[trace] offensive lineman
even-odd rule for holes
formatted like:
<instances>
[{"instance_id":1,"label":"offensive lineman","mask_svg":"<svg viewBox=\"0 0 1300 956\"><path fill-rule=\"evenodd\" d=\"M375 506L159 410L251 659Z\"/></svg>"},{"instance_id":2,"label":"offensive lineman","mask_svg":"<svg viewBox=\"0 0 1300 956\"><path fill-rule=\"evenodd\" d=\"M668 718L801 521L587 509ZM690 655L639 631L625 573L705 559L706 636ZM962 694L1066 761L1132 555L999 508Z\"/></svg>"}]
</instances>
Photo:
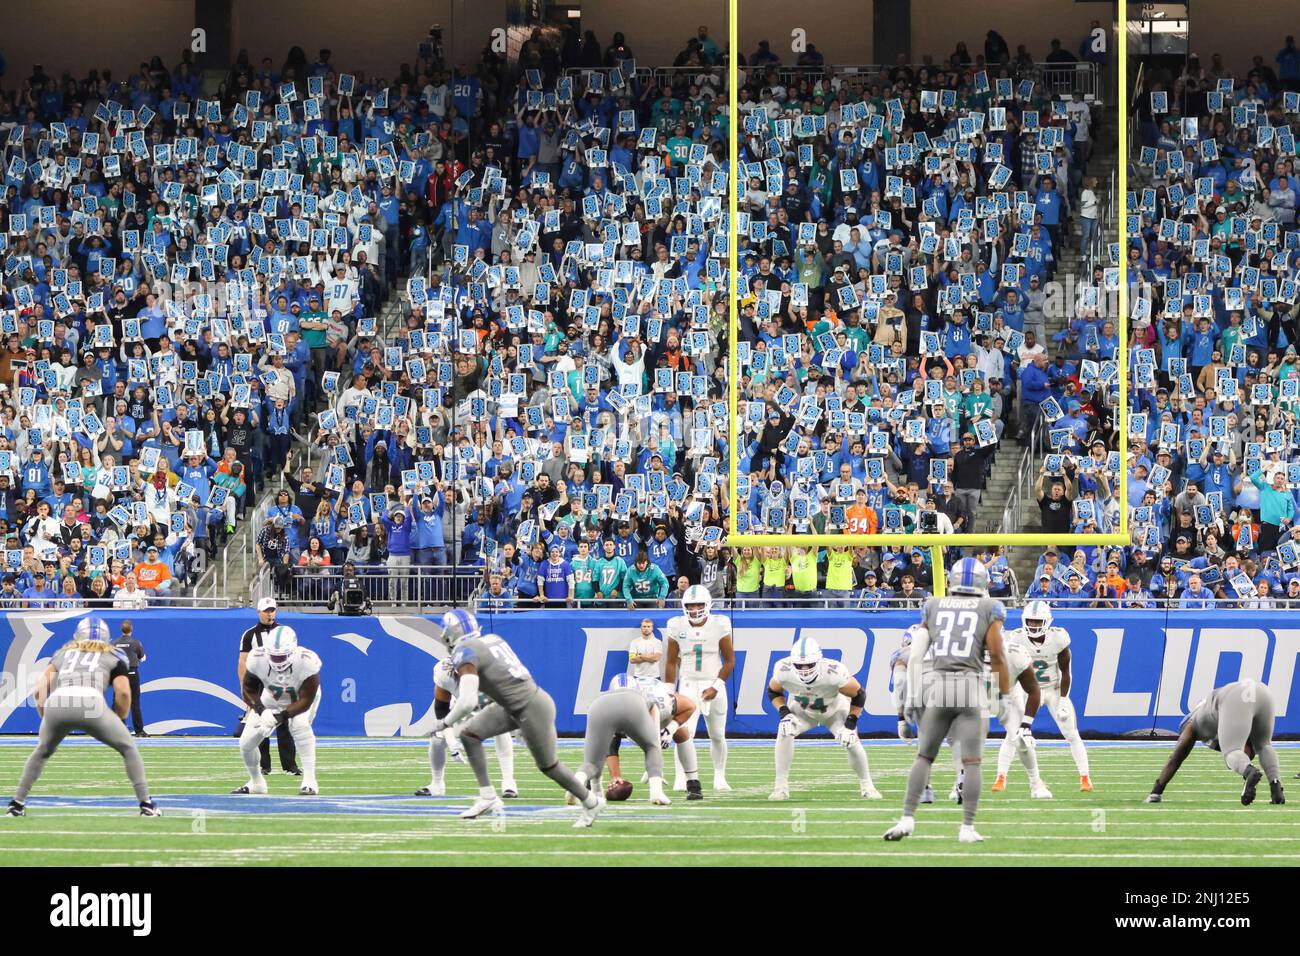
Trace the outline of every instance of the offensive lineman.
<instances>
[{"instance_id":1,"label":"offensive lineman","mask_svg":"<svg viewBox=\"0 0 1300 956\"><path fill-rule=\"evenodd\" d=\"M777 662L767 689L767 695L780 714L775 750L776 769L774 788L768 799L775 801L789 800L789 771L794 758L794 739L815 726L825 726L837 741L847 749L850 765L859 779L861 796L874 800L883 798L872 782L867 757L856 728L866 697L866 691L840 661L824 658L816 641L805 637L796 641L789 655Z\"/></svg>"},{"instance_id":2,"label":"offensive lineman","mask_svg":"<svg viewBox=\"0 0 1300 956\"><path fill-rule=\"evenodd\" d=\"M41 720L38 744L26 762L14 797L8 805L7 815L17 817L26 816L25 802L46 764L64 738L73 731L82 731L114 749L122 756L128 777L139 801L139 814L148 818L162 815L150 796L144 766L135 743L124 722L132 702L126 656L112 646L108 625L99 617L87 617L78 622L73 639L56 653L37 680L32 696ZM108 709L104 696L110 686L114 693L113 709Z\"/></svg>"},{"instance_id":3,"label":"offensive lineman","mask_svg":"<svg viewBox=\"0 0 1300 956\"><path fill-rule=\"evenodd\" d=\"M1006 696L1011 690L1002 639L1002 625L1006 612L1001 602L988 596L988 571L976 558L962 558L949 571L947 596L926 598L922 619L926 629L915 632L909 658L907 715L909 720L918 710L918 752L909 776L901 821L884 833L884 839L895 842L915 832L915 811L929 777L931 766L945 735L959 746L965 773L963 823L959 831L960 843L980 842L984 838L973 828L982 784L981 761L987 727L983 674L985 649L999 694ZM922 680L923 660L929 652L933 656Z\"/></svg>"},{"instance_id":4,"label":"offensive lineman","mask_svg":"<svg viewBox=\"0 0 1300 956\"><path fill-rule=\"evenodd\" d=\"M444 778L446 762L449 755L454 759L461 759L459 740L452 729L445 729L442 734L430 737L429 760L431 771L431 783L415 792L415 796L444 796L446 792ZM445 718L456 701L457 683L449 658L436 663L433 673L435 687L434 710L436 718ZM496 754L502 777L502 797L512 799L519 795L514 773L513 737L509 732L495 737ZM491 702L480 692L477 710Z\"/></svg>"},{"instance_id":5,"label":"offensive lineman","mask_svg":"<svg viewBox=\"0 0 1300 956\"><path fill-rule=\"evenodd\" d=\"M465 721L459 732L466 756L480 788L476 802L459 816L472 820L488 812L500 813L504 806L490 782L482 740L519 729L540 771L581 801L587 827L605 806L605 799L597 792L590 792L558 758L554 700L540 687L506 642L496 634L483 634L475 616L460 608L444 614L440 638L451 653L451 668L458 681L458 696L445 718L436 718L432 732L439 735ZM493 701L471 716L482 692Z\"/></svg>"},{"instance_id":6,"label":"offensive lineman","mask_svg":"<svg viewBox=\"0 0 1300 956\"><path fill-rule=\"evenodd\" d=\"M714 771L713 786L717 791L731 791L725 775L727 755L726 726L728 698L725 682L734 669L735 659L730 622L726 617L710 615L712 596L703 585L691 585L682 596L683 614L672 618L667 625L668 652L664 680L697 703L698 713L704 717L710 741L710 752ZM680 750L677 754L674 790L688 790ZM692 716L688 732L693 736L699 719Z\"/></svg>"},{"instance_id":7,"label":"offensive lineman","mask_svg":"<svg viewBox=\"0 0 1300 956\"><path fill-rule=\"evenodd\" d=\"M603 766L609 757L616 756L619 742L626 735L644 751L650 793L650 803L659 806L668 806L672 803L663 790L663 749L667 748L672 735L663 726L661 705L671 709L673 702L657 697L653 684L639 682L627 674L617 674L611 681L608 689L593 702L588 712L584 746L584 763L576 775L578 780L588 785L592 792L599 792ZM595 817L584 813L575 822L574 828L590 827Z\"/></svg>"},{"instance_id":8,"label":"offensive lineman","mask_svg":"<svg viewBox=\"0 0 1300 956\"><path fill-rule=\"evenodd\" d=\"M1025 606L1022 616L1022 627L1006 632L1006 644L1023 646L1031 657L1034 675L1041 691L1043 705L1052 716L1068 745L1080 776L1080 791L1092 792L1087 752L1078 730L1075 709L1068 696L1071 683L1071 665L1070 638L1066 629L1052 625L1052 610L1046 601L1034 600ZM1009 729L1001 746L998 759L998 776L992 788L993 792L1005 791L1007 773L1010 768L1015 739ZM1023 695L1018 691L1012 692L1023 709Z\"/></svg>"},{"instance_id":9,"label":"offensive lineman","mask_svg":"<svg viewBox=\"0 0 1300 956\"><path fill-rule=\"evenodd\" d=\"M1244 679L1215 690L1193 707L1184 720L1174 749L1145 802L1161 803L1163 792L1197 742L1202 742L1223 753L1226 766L1245 780L1241 801L1244 806L1253 803L1259 781L1267 775L1273 804L1285 804L1277 755L1272 743L1275 710L1271 692L1266 685L1250 679ZM1251 763L1253 756L1257 756L1263 772Z\"/></svg>"},{"instance_id":10,"label":"offensive lineman","mask_svg":"<svg viewBox=\"0 0 1300 956\"><path fill-rule=\"evenodd\" d=\"M315 796L319 791L316 775L316 740L312 725L320 704L320 680L321 660L316 653L299 645L295 631L287 626L278 625L265 634L261 646L255 647L248 653L242 688L243 700L252 708L240 738L240 751L249 773L249 782L231 792L235 794L265 794L269 791L259 761L260 745L274 732L291 734L301 759L303 780L299 790L300 795Z\"/></svg>"}]
</instances>

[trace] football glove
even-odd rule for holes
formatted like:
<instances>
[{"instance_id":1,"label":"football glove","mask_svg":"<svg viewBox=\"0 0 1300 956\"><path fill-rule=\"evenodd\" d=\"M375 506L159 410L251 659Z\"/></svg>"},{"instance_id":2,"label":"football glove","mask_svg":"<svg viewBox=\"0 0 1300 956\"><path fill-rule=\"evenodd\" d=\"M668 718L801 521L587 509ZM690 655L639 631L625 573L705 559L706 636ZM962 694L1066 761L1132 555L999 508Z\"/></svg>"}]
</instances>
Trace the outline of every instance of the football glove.
<instances>
[{"instance_id":1,"label":"football glove","mask_svg":"<svg viewBox=\"0 0 1300 956\"><path fill-rule=\"evenodd\" d=\"M1032 719L1026 718L1021 721L1017 735L1021 742L1027 747L1032 747L1036 746L1036 742L1032 732Z\"/></svg>"},{"instance_id":2,"label":"football glove","mask_svg":"<svg viewBox=\"0 0 1300 956\"><path fill-rule=\"evenodd\" d=\"M267 709L262 712L259 718L262 732L268 735L274 732L280 721L280 717L278 713Z\"/></svg>"},{"instance_id":3,"label":"football glove","mask_svg":"<svg viewBox=\"0 0 1300 956\"><path fill-rule=\"evenodd\" d=\"M431 727L429 734L429 736L436 736L441 734L446 727L445 721L441 718L437 718Z\"/></svg>"},{"instance_id":4,"label":"football glove","mask_svg":"<svg viewBox=\"0 0 1300 956\"><path fill-rule=\"evenodd\" d=\"M661 730L660 741L661 749L666 750L670 749L672 742L673 735L665 728Z\"/></svg>"},{"instance_id":5,"label":"football glove","mask_svg":"<svg viewBox=\"0 0 1300 956\"><path fill-rule=\"evenodd\" d=\"M1069 720L1072 711L1072 707L1067 699L1062 699L1054 715L1058 723Z\"/></svg>"},{"instance_id":6,"label":"football glove","mask_svg":"<svg viewBox=\"0 0 1300 956\"><path fill-rule=\"evenodd\" d=\"M778 737L792 737L796 736L795 727L795 718L793 714L789 714L781 718L778 727Z\"/></svg>"},{"instance_id":7,"label":"football glove","mask_svg":"<svg viewBox=\"0 0 1300 956\"><path fill-rule=\"evenodd\" d=\"M856 730L845 727L837 733L837 738L841 745L849 749L858 739L858 734Z\"/></svg>"},{"instance_id":8,"label":"football glove","mask_svg":"<svg viewBox=\"0 0 1300 956\"><path fill-rule=\"evenodd\" d=\"M1000 695L998 701L998 716L999 722L1005 728L1010 728L1015 721L1016 709L1013 704L1012 698L1008 695Z\"/></svg>"},{"instance_id":9,"label":"football glove","mask_svg":"<svg viewBox=\"0 0 1300 956\"><path fill-rule=\"evenodd\" d=\"M907 705L904 711L904 719L907 724L919 727L919 723L921 716L922 709L918 706L912 705Z\"/></svg>"}]
</instances>

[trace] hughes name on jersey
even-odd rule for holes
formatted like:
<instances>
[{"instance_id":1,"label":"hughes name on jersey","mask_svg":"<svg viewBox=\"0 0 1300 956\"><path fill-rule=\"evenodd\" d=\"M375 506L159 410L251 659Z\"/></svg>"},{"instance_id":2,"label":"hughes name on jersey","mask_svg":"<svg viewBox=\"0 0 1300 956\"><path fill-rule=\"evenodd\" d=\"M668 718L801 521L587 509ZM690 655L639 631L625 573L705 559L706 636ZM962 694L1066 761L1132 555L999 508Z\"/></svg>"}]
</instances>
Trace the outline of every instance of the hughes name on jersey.
<instances>
[{"instance_id":1,"label":"hughes name on jersey","mask_svg":"<svg viewBox=\"0 0 1300 956\"><path fill-rule=\"evenodd\" d=\"M273 711L283 711L299 697L302 685L310 678L320 673L322 662L315 652L300 646L294 649L287 666L281 670L273 669L269 652L265 647L257 646L250 651L247 658L247 672L252 674L262 682L261 701L264 707Z\"/></svg>"},{"instance_id":2,"label":"hughes name on jersey","mask_svg":"<svg viewBox=\"0 0 1300 956\"><path fill-rule=\"evenodd\" d=\"M509 712L517 712L527 705L538 692L538 686L527 669L504 640L497 635L490 634L466 639L457 643L451 658L451 668L457 672L466 664L473 665L478 673L480 694L499 704Z\"/></svg>"}]
</instances>

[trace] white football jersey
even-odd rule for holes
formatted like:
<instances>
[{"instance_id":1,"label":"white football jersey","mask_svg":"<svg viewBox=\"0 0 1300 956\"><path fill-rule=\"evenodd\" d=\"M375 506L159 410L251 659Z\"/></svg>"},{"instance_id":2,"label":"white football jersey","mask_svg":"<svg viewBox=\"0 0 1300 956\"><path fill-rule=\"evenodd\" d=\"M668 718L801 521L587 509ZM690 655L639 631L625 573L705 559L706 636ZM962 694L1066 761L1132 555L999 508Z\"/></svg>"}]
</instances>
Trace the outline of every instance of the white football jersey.
<instances>
[{"instance_id":1,"label":"white football jersey","mask_svg":"<svg viewBox=\"0 0 1300 956\"><path fill-rule=\"evenodd\" d=\"M1007 634L1007 642L1024 646L1029 653L1038 683L1042 686L1059 686L1061 676L1059 664L1059 654L1070 646L1070 636L1064 628L1054 626L1048 628L1044 640L1040 643L1032 642L1023 627L1014 629Z\"/></svg>"},{"instance_id":2,"label":"white football jersey","mask_svg":"<svg viewBox=\"0 0 1300 956\"><path fill-rule=\"evenodd\" d=\"M656 679L637 682L648 705L653 705L657 707L659 712L659 726L662 730L673 718L674 705L673 688L665 682Z\"/></svg>"},{"instance_id":3,"label":"white football jersey","mask_svg":"<svg viewBox=\"0 0 1300 956\"><path fill-rule=\"evenodd\" d=\"M690 624L684 614L670 619L666 629L666 637L678 645L679 660L678 679L685 681L710 681L718 677L721 667L720 644L722 639L731 637L731 623L725 616L710 614L703 625L696 627Z\"/></svg>"},{"instance_id":4,"label":"white football jersey","mask_svg":"<svg viewBox=\"0 0 1300 956\"><path fill-rule=\"evenodd\" d=\"M629 649L629 655L642 655L658 653L662 655L663 644L658 638L639 636L631 642ZM629 674L638 679L651 679L658 680L662 671L662 656L660 661L652 662L641 662L629 665Z\"/></svg>"},{"instance_id":5,"label":"white football jersey","mask_svg":"<svg viewBox=\"0 0 1300 956\"><path fill-rule=\"evenodd\" d=\"M265 708L275 711L282 711L298 699L301 688L308 678L319 674L323 663L315 652L300 646L291 653L288 669L281 671L272 670L269 651L260 645L249 651L246 661L247 670L263 682L261 701Z\"/></svg>"},{"instance_id":6,"label":"white football jersey","mask_svg":"<svg viewBox=\"0 0 1300 956\"><path fill-rule=\"evenodd\" d=\"M816 666L812 681L806 682L800 677L791 658L787 657L778 661L773 672L773 679L785 690L787 697L798 700L805 708L804 699L812 703L820 699L826 708L833 704L840 689L854 677L840 661L823 657Z\"/></svg>"},{"instance_id":7,"label":"white football jersey","mask_svg":"<svg viewBox=\"0 0 1300 956\"><path fill-rule=\"evenodd\" d=\"M451 700L453 707L458 695L458 689L459 679L452 667L450 658L446 658L439 661L435 666L433 674L435 686L451 695ZM486 698L481 692L475 710L485 706Z\"/></svg>"}]
</instances>

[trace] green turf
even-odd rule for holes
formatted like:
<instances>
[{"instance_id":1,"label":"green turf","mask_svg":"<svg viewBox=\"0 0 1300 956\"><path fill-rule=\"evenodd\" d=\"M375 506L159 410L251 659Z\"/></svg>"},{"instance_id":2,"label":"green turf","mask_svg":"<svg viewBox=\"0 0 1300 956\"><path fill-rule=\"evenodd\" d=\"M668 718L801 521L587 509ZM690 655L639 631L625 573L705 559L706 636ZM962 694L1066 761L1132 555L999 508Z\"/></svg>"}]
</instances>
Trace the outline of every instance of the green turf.
<instances>
[{"instance_id":1,"label":"green turf","mask_svg":"<svg viewBox=\"0 0 1300 956\"><path fill-rule=\"evenodd\" d=\"M318 751L322 800L295 797L298 780L276 772L269 777L272 795L287 799L260 803L285 812L248 812L261 798L219 798L246 779L233 740L187 745L168 740L141 744L151 784L165 817L141 820L128 805L130 794L118 756L98 745L80 741L57 752L31 797L26 818L0 817L0 860L9 865L674 865L785 865L796 855L803 865L1178 865L1183 866L1296 865L1300 860L1296 805L1270 806L1266 786L1253 807L1240 806L1240 782L1225 769L1220 755L1198 747L1159 806L1141 803L1169 748L1095 744L1089 749L1096 792L1081 794L1068 750L1058 746L1040 746L1044 778L1056 793L1052 801L1029 800L1023 769L1015 763L1007 792L990 794L996 750L987 751L985 789L977 823L987 842L970 847L955 840L962 809L945 799L954 777L945 750L935 768L936 805L920 807L916 836L890 845L879 836L897 818L912 748L867 744L873 775L886 800L863 801L840 747L801 743L797 749L789 803L768 802L774 760L770 743L732 746L728 774L734 793L712 794L707 741L699 742L706 801L688 803L677 793L671 808L651 808L641 785L628 803L612 805L591 830L575 831L561 791L533 768L524 749L516 748L521 797L505 817L464 822L452 815L474 792L468 768L454 763L448 771L449 798L378 803L379 813L342 812L365 807L364 795L409 794L429 779L423 748L361 741L330 741ZM0 792L7 796L30 749L31 739L0 745ZM643 761L625 747L624 775L638 780ZM1284 781L1295 773L1300 752L1281 749ZM578 764L578 750L565 745L561 756L571 766ZM69 806L58 798L79 798L82 806Z\"/></svg>"}]
</instances>

